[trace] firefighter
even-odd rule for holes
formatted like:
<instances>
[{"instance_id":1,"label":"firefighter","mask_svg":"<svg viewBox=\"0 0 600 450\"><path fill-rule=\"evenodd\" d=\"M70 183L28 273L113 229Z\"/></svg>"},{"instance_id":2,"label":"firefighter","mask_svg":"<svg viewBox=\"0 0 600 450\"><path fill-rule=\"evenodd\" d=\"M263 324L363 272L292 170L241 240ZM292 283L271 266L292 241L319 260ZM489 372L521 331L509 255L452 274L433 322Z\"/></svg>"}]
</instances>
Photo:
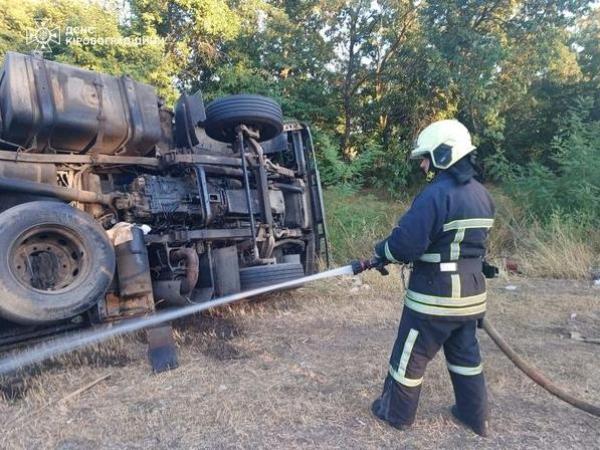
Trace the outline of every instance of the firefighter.
<instances>
[{"instance_id":1,"label":"firefighter","mask_svg":"<svg viewBox=\"0 0 600 450\"><path fill-rule=\"evenodd\" d=\"M410 159L421 159L420 167L432 180L415 199L411 207L401 218L388 237L375 245L375 252L378 257L389 263L412 263L412 271L404 299L404 306L397 336L389 362L389 369L381 395L372 405L372 411L378 418L399 429L408 428L414 421L426 366L439 350L443 348L455 395L455 405L450 409L453 415L479 435L486 436L488 415L487 395L476 332L478 320L483 318L486 308L486 287L482 268L486 239L493 222L495 207L487 190L475 178L473 147L468 129L457 120L441 120L428 125L419 135Z\"/></svg>"}]
</instances>

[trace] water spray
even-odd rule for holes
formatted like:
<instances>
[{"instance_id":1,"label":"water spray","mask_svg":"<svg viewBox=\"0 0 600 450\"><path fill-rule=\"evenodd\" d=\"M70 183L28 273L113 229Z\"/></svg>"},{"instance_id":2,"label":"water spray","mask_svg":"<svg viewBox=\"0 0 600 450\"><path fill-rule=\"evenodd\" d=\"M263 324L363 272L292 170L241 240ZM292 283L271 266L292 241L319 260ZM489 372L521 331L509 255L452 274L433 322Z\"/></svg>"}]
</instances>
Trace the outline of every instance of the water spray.
<instances>
[{"instance_id":1,"label":"water spray","mask_svg":"<svg viewBox=\"0 0 600 450\"><path fill-rule=\"evenodd\" d=\"M345 275L356 275L366 270L375 269L385 276L389 273L385 266L386 262L377 257L370 260L355 260L348 265L297 279L221 297L211 301L156 313L148 317L142 317L100 327L87 331L71 334L24 350L0 359L0 375L4 375L57 356L119 336L155 326L210 309L271 292L300 286L315 281ZM600 417L600 408L581 399L575 397L553 382L530 363L515 352L486 318L482 322L482 327L505 355L534 382L556 397L589 414Z\"/></svg>"},{"instance_id":2,"label":"water spray","mask_svg":"<svg viewBox=\"0 0 600 450\"><path fill-rule=\"evenodd\" d=\"M374 263L367 261L357 261L349 265L329 270L312 275L272 285L254 289L218 298L211 301L163 311L147 316L127 320L117 323L100 326L90 330L70 334L41 344L35 345L20 352L6 356L0 360L0 375L4 375L81 348L102 342L115 337L155 326L210 309L271 292L296 287L310 282L345 275L352 275L371 267Z\"/></svg>"}]
</instances>

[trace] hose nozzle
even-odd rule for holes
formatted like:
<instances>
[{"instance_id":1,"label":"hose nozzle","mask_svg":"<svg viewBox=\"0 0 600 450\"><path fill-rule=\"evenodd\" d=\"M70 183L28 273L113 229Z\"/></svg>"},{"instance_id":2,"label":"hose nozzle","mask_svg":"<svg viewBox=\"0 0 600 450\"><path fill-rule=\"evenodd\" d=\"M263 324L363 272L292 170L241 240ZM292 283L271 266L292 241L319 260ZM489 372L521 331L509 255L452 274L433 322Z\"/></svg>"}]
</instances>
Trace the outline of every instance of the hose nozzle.
<instances>
[{"instance_id":1,"label":"hose nozzle","mask_svg":"<svg viewBox=\"0 0 600 450\"><path fill-rule=\"evenodd\" d=\"M375 256L369 260L357 260L351 261L350 265L351 265L354 275L364 272L366 270L377 269L383 276L389 275L389 271L385 267L388 262L382 259L377 256Z\"/></svg>"}]
</instances>

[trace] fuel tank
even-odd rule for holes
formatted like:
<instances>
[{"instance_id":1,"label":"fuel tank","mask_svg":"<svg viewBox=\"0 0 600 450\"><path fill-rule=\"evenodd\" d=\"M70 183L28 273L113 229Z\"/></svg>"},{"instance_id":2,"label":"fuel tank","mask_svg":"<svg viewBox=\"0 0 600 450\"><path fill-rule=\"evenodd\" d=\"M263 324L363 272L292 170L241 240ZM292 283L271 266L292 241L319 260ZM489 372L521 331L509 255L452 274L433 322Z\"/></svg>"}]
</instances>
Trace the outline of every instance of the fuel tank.
<instances>
[{"instance_id":1,"label":"fuel tank","mask_svg":"<svg viewBox=\"0 0 600 450\"><path fill-rule=\"evenodd\" d=\"M4 140L27 149L32 152L57 152L141 156L150 153L161 138L162 134L158 100L154 87L137 82L126 76L115 77L44 59L40 57L11 52L7 52L0 75L0 137Z\"/></svg>"}]
</instances>

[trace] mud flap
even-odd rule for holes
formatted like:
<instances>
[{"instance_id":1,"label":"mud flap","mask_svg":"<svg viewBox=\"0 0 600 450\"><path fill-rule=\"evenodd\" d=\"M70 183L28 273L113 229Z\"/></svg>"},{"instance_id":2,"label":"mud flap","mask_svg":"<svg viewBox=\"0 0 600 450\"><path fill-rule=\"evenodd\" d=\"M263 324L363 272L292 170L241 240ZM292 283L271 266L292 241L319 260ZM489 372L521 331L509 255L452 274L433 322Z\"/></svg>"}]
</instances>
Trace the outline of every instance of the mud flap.
<instances>
[{"instance_id":1,"label":"mud flap","mask_svg":"<svg viewBox=\"0 0 600 450\"><path fill-rule=\"evenodd\" d=\"M148 345L148 358L154 373L159 373L174 369L178 367L178 360L176 347L171 324L167 324L147 329L146 333Z\"/></svg>"}]
</instances>

